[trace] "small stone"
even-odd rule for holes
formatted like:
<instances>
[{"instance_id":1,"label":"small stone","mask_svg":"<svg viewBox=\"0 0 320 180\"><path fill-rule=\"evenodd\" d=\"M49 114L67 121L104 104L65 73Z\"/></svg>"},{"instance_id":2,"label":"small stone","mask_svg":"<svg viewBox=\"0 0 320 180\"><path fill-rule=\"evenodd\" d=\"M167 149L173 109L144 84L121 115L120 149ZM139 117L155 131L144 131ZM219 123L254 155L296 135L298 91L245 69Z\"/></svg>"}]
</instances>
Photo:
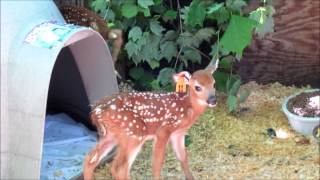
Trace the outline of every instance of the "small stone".
<instances>
[{"instance_id":1,"label":"small stone","mask_svg":"<svg viewBox=\"0 0 320 180\"><path fill-rule=\"evenodd\" d=\"M267 131L267 135L271 138L275 138L276 136L276 131L272 128L268 128Z\"/></svg>"}]
</instances>

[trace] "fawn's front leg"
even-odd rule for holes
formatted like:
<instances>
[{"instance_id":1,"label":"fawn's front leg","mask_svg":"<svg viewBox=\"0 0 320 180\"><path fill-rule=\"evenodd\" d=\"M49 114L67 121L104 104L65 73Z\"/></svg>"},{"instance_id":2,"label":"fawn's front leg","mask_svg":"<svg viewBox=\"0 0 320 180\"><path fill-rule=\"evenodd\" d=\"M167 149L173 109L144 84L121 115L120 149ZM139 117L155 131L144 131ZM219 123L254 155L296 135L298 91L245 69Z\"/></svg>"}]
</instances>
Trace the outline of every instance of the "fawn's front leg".
<instances>
[{"instance_id":1,"label":"fawn's front leg","mask_svg":"<svg viewBox=\"0 0 320 180\"><path fill-rule=\"evenodd\" d=\"M170 134L167 132L164 131L157 134L155 140L154 139L153 152L152 167L154 179L157 180L159 180L161 175L161 169L164 162L166 147Z\"/></svg>"},{"instance_id":2,"label":"fawn's front leg","mask_svg":"<svg viewBox=\"0 0 320 180\"><path fill-rule=\"evenodd\" d=\"M186 177L186 179L191 180L193 180L194 179L189 167L188 163L187 154L185 147L185 134L184 132L180 132L171 135L170 139L172 146L173 149L175 153L178 160L179 160L184 171L184 173Z\"/></svg>"}]
</instances>

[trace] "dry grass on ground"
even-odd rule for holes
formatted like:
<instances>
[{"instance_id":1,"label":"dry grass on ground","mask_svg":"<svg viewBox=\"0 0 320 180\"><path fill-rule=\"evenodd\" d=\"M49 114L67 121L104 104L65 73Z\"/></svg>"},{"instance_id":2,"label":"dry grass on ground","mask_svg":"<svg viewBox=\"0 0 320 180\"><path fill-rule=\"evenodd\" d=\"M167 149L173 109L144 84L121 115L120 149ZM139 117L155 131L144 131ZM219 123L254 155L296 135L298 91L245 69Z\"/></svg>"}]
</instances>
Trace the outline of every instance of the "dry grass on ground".
<instances>
[{"instance_id":1,"label":"dry grass on ground","mask_svg":"<svg viewBox=\"0 0 320 180\"><path fill-rule=\"evenodd\" d=\"M295 132L291 129L285 116L281 111L281 103L284 98L291 94L303 90L295 87L286 87L277 83L263 86L251 82L241 88L251 89L251 94L247 101L240 106L249 108L249 110L241 113L236 116L231 116L227 114L226 106L224 104L226 98L222 95L219 96L219 106L213 110L208 110L190 130L191 143L188 147L190 167L196 179L304 179L312 179L316 180L320 179L319 171L320 167L319 147L315 140L310 136L304 137ZM137 158L131 171L132 179L151 179L152 175L151 168L151 141L144 146L144 147ZM162 172L163 179L184 179L183 173L172 151L169 145L165 163ZM266 134L266 128L272 128L276 129L281 128L291 133L292 137L286 140L272 139ZM109 164L97 169L95 175L96 179L111 179L109 167ZM305 137L310 143L303 144L296 143Z\"/></svg>"}]
</instances>

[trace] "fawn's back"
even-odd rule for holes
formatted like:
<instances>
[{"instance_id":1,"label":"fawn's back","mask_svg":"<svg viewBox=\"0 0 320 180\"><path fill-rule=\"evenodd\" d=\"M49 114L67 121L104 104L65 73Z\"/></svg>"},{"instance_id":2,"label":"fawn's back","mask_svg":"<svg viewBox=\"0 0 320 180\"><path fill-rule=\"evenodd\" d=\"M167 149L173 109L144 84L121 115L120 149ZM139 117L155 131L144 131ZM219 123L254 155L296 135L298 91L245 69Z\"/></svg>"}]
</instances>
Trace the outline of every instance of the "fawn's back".
<instances>
[{"instance_id":1,"label":"fawn's back","mask_svg":"<svg viewBox=\"0 0 320 180\"><path fill-rule=\"evenodd\" d=\"M190 117L188 120L188 109L192 107L186 93L163 93L141 92L137 93L122 93L118 95L101 100L94 109L92 119L97 120L96 124L100 125L102 135L106 134L106 128L112 127L113 130L124 130L128 136L142 140L145 136L154 135L159 128L168 128L172 131L189 125Z\"/></svg>"}]
</instances>

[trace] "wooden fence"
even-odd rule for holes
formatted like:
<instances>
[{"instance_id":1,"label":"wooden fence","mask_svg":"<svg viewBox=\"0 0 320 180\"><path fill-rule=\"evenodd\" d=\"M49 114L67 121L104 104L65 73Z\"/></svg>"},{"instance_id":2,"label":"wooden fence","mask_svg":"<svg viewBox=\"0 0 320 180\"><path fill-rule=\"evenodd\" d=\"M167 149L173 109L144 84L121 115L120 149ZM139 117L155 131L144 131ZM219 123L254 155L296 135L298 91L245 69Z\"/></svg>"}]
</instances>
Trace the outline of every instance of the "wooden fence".
<instances>
[{"instance_id":1,"label":"wooden fence","mask_svg":"<svg viewBox=\"0 0 320 180\"><path fill-rule=\"evenodd\" d=\"M243 60L238 65L238 71L244 81L256 81L260 83L279 82L286 85L304 85L309 84L316 87L320 87L320 0L274 0L274 5L276 10L275 19L275 32L269 35L265 38L261 40L255 38L250 47L246 49Z\"/></svg>"}]
</instances>

